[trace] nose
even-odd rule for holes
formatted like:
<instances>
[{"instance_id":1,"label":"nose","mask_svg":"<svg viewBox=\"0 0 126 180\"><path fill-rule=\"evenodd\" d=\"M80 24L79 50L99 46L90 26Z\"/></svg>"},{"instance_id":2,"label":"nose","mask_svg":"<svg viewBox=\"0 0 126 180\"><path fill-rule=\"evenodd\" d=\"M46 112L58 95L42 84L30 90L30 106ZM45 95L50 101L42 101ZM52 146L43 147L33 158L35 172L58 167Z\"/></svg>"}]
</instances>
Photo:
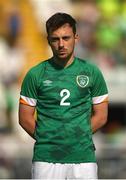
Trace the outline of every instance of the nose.
<instances>
[{"instance_id":1,"label":"nose","mask_svg":"<svg viewBox=\"0 0 126 180\"><path fill-rule=\"evenodd\" d=\"M59 41L59 45L60 49L62 47L64 47L63 39L60 39Z\"/></svg>"}]
</instances>

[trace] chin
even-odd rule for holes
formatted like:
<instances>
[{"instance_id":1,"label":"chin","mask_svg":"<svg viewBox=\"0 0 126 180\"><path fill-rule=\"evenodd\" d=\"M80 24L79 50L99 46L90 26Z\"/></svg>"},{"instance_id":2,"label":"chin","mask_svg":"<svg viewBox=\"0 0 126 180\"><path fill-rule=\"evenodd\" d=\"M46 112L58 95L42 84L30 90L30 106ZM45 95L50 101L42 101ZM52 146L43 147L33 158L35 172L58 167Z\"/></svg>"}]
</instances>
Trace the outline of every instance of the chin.
<instances>
[{"instance_id":1,"label":"chin","mask_svg":"<svg viewBox=\"0 0 126 180\"><path fill-rule=\"evenodd\" d=\"M69 58L67 56L65 57L59 57L59 59L65 60Z\"/></svg>"},{"instance_id":2,"label":"chin","mask_svg":"<svg viewBox=\"0 0 126 180\"><path fill-rule=\"evenodd\" d=\"M59 55L58 57L59 59L63 59L64 60L69 59L70 55Z\"/></svg>"},{"instance_id":3,"label":"chin","mask_svg":"<svg viewBox=\"0 0 126 180\"><path fill-rule=\"evenodd\" d=\"M57 55L58 59L66 60L68 57L69 56L58 56Z\"/></svg>"}]
</instances>

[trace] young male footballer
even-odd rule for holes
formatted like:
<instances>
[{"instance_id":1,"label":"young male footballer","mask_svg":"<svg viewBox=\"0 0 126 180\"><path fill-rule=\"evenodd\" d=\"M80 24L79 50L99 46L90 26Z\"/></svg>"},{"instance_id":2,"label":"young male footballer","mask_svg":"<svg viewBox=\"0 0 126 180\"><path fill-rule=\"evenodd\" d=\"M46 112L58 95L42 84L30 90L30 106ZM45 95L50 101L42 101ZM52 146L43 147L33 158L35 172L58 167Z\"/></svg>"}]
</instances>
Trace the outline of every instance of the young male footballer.
<instances>
[{"instance_id":1,"label":"young male footballer","mask_svg":"<svg viewBox=\"0 0 126 180\"><path fill-rule=\"evenodd\" d=\"M95 132L105 124L107 120L108 102L108 92L105 81L101 72L96 66L86 61L74 56L74 48L78 38L76 31L76 21L71 15L64 13L56 13L48 19L46 23L47 37L48 41L53 53L53 57L35 66L29 70L24 79L21 87L19 111L19 123L29 135L35 139L32 170L32 178L37 179L97 179L97 166L95 154L95 147L92 140L92 134ZM36 109L37 115L37 120L34 115Z\"/></svg>"}]
</instances>

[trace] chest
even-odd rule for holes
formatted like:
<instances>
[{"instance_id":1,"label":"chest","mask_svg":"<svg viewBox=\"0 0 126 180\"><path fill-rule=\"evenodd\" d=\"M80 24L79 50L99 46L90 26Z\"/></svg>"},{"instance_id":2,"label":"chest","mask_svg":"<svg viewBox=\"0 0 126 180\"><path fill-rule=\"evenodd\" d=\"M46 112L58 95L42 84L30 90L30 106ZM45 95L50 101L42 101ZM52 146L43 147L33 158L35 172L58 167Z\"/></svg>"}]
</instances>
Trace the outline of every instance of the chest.
<instances>
[{"instance_id":1,"label":"chest","mask_svg":"<svg viewBox=\"0 0 126 180\"><path fill-rule=\"evenodd\" d=\"M61 104L59 105L68 105L72 102L76 101L79 99L89 97L91 93L92 79L90 73L84 72L80 71L82 72L61 72L49 73L47 71L41 81L41 83L38 92L39 99L45 100L47 101L48 99L51 103L51 100L55 101L55 103L57 102Z\"/></svg>"}]
</instances>

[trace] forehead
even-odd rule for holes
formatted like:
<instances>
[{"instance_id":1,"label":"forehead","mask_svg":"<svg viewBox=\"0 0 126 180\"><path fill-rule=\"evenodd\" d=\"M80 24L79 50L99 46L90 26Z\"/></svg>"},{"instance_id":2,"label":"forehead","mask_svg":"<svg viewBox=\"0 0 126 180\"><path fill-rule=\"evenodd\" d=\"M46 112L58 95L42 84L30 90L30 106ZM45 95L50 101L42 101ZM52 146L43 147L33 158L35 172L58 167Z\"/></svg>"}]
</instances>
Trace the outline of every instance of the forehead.
<instances>
[{"instance_id":1,"label":"forehead","mask_svg":"<svg viewBox=\"0 0 126 180\"><path fill-rule=\"evenodd\" d=\"M55 30L49 33L51 34L48 35L52 36L56 36L65 35L69 35L73 34L73 30L71 26L67 23L63 25Z\"/></svg>"}]
</instances>

